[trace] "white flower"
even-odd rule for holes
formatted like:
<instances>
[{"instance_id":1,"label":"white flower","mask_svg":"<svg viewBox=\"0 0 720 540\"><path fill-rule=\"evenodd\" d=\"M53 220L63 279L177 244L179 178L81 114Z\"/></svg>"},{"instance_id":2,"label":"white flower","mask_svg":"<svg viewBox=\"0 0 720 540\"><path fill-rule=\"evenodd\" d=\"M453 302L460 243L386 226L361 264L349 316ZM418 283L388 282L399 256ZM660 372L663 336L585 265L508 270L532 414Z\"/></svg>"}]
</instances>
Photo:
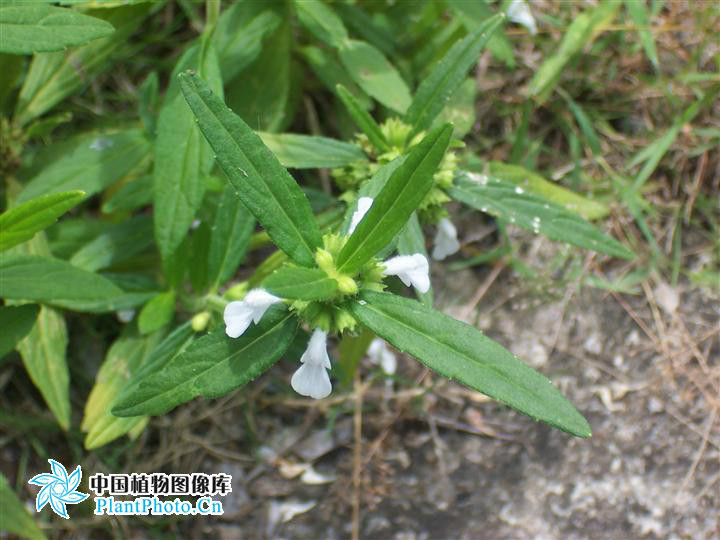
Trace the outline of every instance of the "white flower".
<instances>
[{"instance_id":1,"label":"white flower","mask_svg":"<svg viewBox=\"0 0 720 540\"><path fill-rule=\"evenodd\" d=\"M391 375L395 373L397 365L397 361L394 353L390 351L385 341L380 338L375 338L371 343L368 349L368 357L373 364L379 364L385 373Z\"/></svg>"},{"instance_id":2,"label":"white flower","mask_svg":"<svg viewBox=\"0 0 720 540\"><path fill-rule=\"evenodd\" d=\"M273 295L262 289L254 289L249 291L243 300L230 302L225 308L224 313L224 321L226 325L226 334L232 338L236 338L243 334L252 322L258 323L271 305L282 302L282 299Z\"/></svg>"},{"instance_id":3,"label":"white flower","mask_svg":"<svg viewBox=\"0 0 720 540\"><path fill-rule=\"evenodd\" d=\"M357 202L357 210L353 214L351 220L350 226L348 230L349 235L353 233L357 226L369 210L372 205L374 201L371 197L360 197Z\"/></svg>"},{"instance_id":4,"label":"white flower","mask_svg":"<svg viewBox=\"0 0 720 540\"><path fill-rule=\"evenodd\" d=\"M383 262L384 267L383 274L387 276L392 275L398 276L406 286L414 286L421 294L426 292L430 289L429 268L428 261L424 255L417 253L412 255L402 255L394 257Z\"/></svg>"},{"instance_id":5,"label":"white flower","mask_svg":"<svg viewBox=\"0 0 720 540\"><path fill-rule=\"evenodd\" d=\"M321 399L326 397L330 394L332 387L329 376L326 370L331 368L326 346L327 334L323 331L317 328L311 336L306 350L300 360L302 364L293 375L291 381L291 386L298 394L316 399Z\"/></svg>"},{"instance_id":6,"label":"white flower","mask_svg":"<svg viewBox=\"0 0 720 540\"><path fill-rule=\"evenodd\" d=\"M525 0L512 0L507 9L507 15L510 20L527 28L532 35L537 34L537 28L536 23L529 6Z\"/></svg>"},{"instance_id":7,"label":"white flower","mask_svg":"<svg viewBox=\"0 0 720 540\"><path fill-rule=\"evenodd\" d=\"M125 309L123 310L119 310L116 312L116 316L119 321L123 323L129 323L134 318L135 314L135 310L131 309Z\"/></svg>"},{"instance_id":8,"label":"white flower","mask_svg":"<svg viewBox=\"0 0 720 540\"><path fill-rule=\"evenodd\" d=\"M457 231L455 227L449 219L443 217L438 224L436 234L434 238L434 246L432 254L433 259L438 260L442 260L455 253L461 248L457 238Z\"/></svg>"}]
</instances>

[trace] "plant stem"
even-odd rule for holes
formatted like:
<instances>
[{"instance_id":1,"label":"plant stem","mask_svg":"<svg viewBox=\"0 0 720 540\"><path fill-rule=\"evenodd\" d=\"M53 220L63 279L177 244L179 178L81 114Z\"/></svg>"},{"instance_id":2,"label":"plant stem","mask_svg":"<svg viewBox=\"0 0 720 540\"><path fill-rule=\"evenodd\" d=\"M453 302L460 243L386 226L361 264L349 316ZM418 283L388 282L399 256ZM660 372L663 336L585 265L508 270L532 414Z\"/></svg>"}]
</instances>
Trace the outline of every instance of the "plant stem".
<instances>
[{"instance_id":1,"label":"plant stem","mask_svg":"<svg viewBox=\"0 0 720 540\"><path fill-rule=\"evenodd\" d=\"M220 6L221 0L206 0L206 32L210 31L216 24L219 17L220 11Z\"/></svg>"}]
</instances>

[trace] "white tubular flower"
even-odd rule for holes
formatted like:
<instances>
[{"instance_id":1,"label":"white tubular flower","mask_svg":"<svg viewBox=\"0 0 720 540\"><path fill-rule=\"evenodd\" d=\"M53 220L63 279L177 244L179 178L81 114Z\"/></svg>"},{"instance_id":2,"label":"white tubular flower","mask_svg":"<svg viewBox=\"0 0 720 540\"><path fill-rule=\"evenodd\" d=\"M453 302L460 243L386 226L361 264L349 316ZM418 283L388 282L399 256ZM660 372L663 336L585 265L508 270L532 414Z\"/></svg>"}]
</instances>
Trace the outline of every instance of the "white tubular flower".
<instances>
[{"instance_id":1,"label":"white tubular flower","mask_svg":"<svg viewBox=\"0 0 720 540\"><path fill-rule=\"evenodd\" d=\"M252 322L258 323L271 305L282 302L282 299L273 295L262 289L254 289L249 291L243 300L230 302L225 308L224 313L224 321L226 325L226 334L232 338L236 338L243 334Z\"/></svg>"},{"instance_id":2,"label":"white tubular flower","mask_svg":"<svg viewBox=\"0 0 720 540\"><path fill-rule=\"evenodd\" d=\"M417 253L412 255L402 255L394 257L383 262L384 268L383 275L387 276L394 275L399 277L406 286L414 286L421 294L426 292L430 289L429 268L428 261L424 255Z\"/></svg>"},{"instance_id":3,"label":"white tubular flower","mask_svg":"<svg viewBox=\"0 0 720 540\"><path fill-rule=\"evenodd\" d=\"M353 214L351 220L350 226L348 232L349 235L353 233L357 226L369 210L372 205L374 201L372 197L360 197L357 202L357 210Z\"/></svg>"},{"instance_id":4,"label":"white tubular flower","mask_svg":"<svg viewBox=\"0 0 720 540\"><path fill-rule=\"evenodd\" d=\"M455 253L460 249L460 244L457 238L457 230L451 221L446 218L442 218L438 224L436 234L434 238L434 246L432 254L433 259L438 260L442 260Z\"/></svg>"},{"instance_id":5,"label":"white tubular flower","mask_svg":"<svg viewBox=\"0 0 720 540\"><path fill-rule=\"evenodd\" d=\"M396 372L397 362L396 355L389 350L385 341L380 338L375 338L371 343L368 349L368 357L373 364L379 364L385 373L391 375Z\"/></svg>"},{"instance_id":6,"label":"white tubular flower","mask_svg":"<svg viewBox=\"0 0 720 540\"><path fill-rule=\"evenodd\" d=\"M331 367L326 345L327 335L323 330L315 329L311 337L306 350L300 360L302 364L293 375L291 381L291 386L298 394L316 399L321 399L326 397L331 393L332 387L329 376L326 370Z\"/></svg>"},{"instance_id":7,"label":"white tubular flower","mask_svg":"<svg viewBox=\"0 0 720 540\"><path fill-rule=\"evenodd\" d=\"M527 28L529 32L534 36L537 32L537 25L529 6L525 0L512 0L507 9L507 14L510 21L521 25Z\"/></svg>"}]
</instances>

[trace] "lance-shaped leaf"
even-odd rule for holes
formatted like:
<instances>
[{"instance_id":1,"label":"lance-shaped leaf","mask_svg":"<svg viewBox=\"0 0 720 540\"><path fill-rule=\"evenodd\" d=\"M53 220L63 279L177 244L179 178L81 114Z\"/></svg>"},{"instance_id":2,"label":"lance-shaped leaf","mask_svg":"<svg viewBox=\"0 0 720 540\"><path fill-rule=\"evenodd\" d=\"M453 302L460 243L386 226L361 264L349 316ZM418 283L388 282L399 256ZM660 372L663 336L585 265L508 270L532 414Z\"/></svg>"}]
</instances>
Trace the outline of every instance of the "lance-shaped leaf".
<instances>
[{"instance_id":1,"label":"lance-shaped leaf","mask_svg":"<svg viewBox=\"0 0 720 540\"><path fill-rule=\"evenodd\" d=\"M83 190L88 198L127 176L147 162L150 156L151 146L147 138L137 129L129 129L113 133L88 133L79 135L47 149L47 154L41 151L30 170L21 170L20 176L29 180L18 197L18 202L24 202L40 196L73 190Z\"/></svg>"},{"instance_id":2,"label":"lance-shaped leaf","mask_svg":"<svg viewBox=\"0 0 720 540\"><path fill-rule=\"evenodd\" d=\"M568 210L578 214L587 220L594 220L604 217L609 214L609 208L601 202L589 199L564 187L557 183L549 181L537 173L518 165L492 161L487 164L490 176L511 182L527 192L532 193L564 207Z\"/></svg>"},{"instance_id":3,"label":"lance-shaped leaf","mask_svg":"<svg viewBox=\"0 0 720 540\"><path fill-rule=\"evenodd\" d=\"M4 475L0 474L0 508L2 508L2 512L0 512L0 530L6 531L13 535L32 540L46 540L47 538L40 528L36 524L22 503L15 494Z\"/></svg>"},{"instance_id":4,"label":"lance-shaped leaf","mask_svg":"<svg viewBox=\"0 0 720 540\"><path fill-rule=\"evenodd\" d=\"M267 231L273 242L299 264L306 266L314 266L314 252L321 242L320 233L307 199L297 184L262 141L244 121L227 108L221 99L216 96L198 76L184 72L180 76L182 90L199 123L200 128L217 155L217 160L236 190L238 195Z\"/></svg>"},{"instance_id":5,"label":"lance-shaped leaf","mask_svg":"<svg viewBox=\"0 0 720 540\"><path fill-rule=\"evenodd\" d=\"M458 381L499 401L529 416L580 437L588 437L591 433L588 423L546 378L522 362L517 357L470 325L456 320L415 301L390 294L367 291L361 293L361 301L352 302L350 309L354 316L371 330L400 350L411 354L432 369L449 378Z\"/></svg>"},{"instance_id":6,"label":"lance-shaped leaf","mask_svg":"<svg viewBox=\"0 0 720 540\"><path fill-rule=\"evenodd\" d=\"M406 159L392 174L374 200L373 205L361 221L340 252L336 262L339 272L352 275L364 264L394 238L402 228L433 185L433 176L448 147L452 131L450 124L435 129L428 133L423 140L411 149Z\"/></svg>"},{"instance_id":7,"label":"lance-shaped leaf","mask_svg":"<svg viewBox=\"0 0 720 540\"><path fill-rule=\"evenodd\" d=\"M535 73L528 85L528 93L530 97L534 97L539 103L543 103L556 85L565 67L584 47L593 42L595 38L606 26L610 24L621 4L611 0L605 0L593 9L576 15L564 34L562 40L554 53L542 63Z\"/></svg>"},{"instance_id":8,"label":"lance-shaped leaf","mask_svg":"<svg viewBox=\"0 0 720 540\"><path fill-rule=\"evenodd\" d=\"M274 31L275 31L282 21L280 15L274 12L272 6L266 10L257 12L258 8L262 10L266 7L263 3L234 2L223 11L213 35L213 39L218 55L221 71L225 80L230 81L236 77L246 67L256 59L261 53L263 40Z\"/></svg>"},{"instance_id":9,"label":"lance-shaped leaf","mask_svg":"<svg viewBox=\"0 0 720 540\"><path fill-rule=\"evenodd\" d=\"M175 252L186 235L202 202L205 190L205 177L213 166L212 150L202 136L193 115L180 92L177 74L191 67L196 67L207 80L215 92L222 93L222 84L217 57L210 39L206 36L188 50L178 62L171 78L171 83L158 119L154 174L154 219L156 243L165 261Z\"/></svg>"},{"instance_id":10,"label":"lance-shaped leaf","mask_svg":"<svg viewBox=\"0 0 720 540\"><path fill-rule=\"evenodd\" d=\"M32 329L38 316L39 310L39 306L35 304L27 304L19 306L4 306L0 307L0 326L3 330L0 336L0 358L15 348L18 342L26 336Z\"/></svg>"},{"instance_id":11,"label":"lance-shaped leaf","mask_svg":"<svg viewBox=\"0 0 720 540\"><path fill-rule=\"evenodd\" d=\"M299 49L305 61L314 72L321 83L331 92L337 93L337 86L341 85L350 91L363 109L368 109L372 107L372 101L368 95L356 85L333 51L313 46L306 46Z\"/></svg>"},{"instance_id":12,"label":"lance-shaped leaf","mask_svg":"<svg viewBox=\"0 0 720 540\"><path fill-rule=\"evenodd\" d=\"M115 399L128 384L129 379L136 373L158 341L159 335L140 337L130 331L118 338L110 347L96 377L95 383L86 401L81 430L87 433L84 444L88 450L102 446L130 432L138 433L147 421L146 417L119 418L112 415L110 409Z\"/></svg>"},{"instance_id":13,"label":"lance-shaped leaf","mask_svg":"<svg viewBox=\"0 0 720 540\"><path fill-rule=\"evenodd\" d=\"M243 259L248 248L255 221L253 216L236 195L232 186L227 186L220 199L213 224L208 251L207 271L208 281L212 290L216 290L218 286L224 284L235 272Z\"/></svg>"},{"instance_id":14,"label":"lance-shaped leaf","mask_svg":"<svg viewBox=\"0 0 720 540\"><path fill-rule=\"evenodd\" d=\"M285 134L257 133L263 142L277 158L284 167L291 168L330 168L341 167L353 162L367 158L364 153L357 145L325 137L286 133Z\"/></svg>"},{"instance_id":15,"label":"lance-shaped leaf","mask_svg":"<svg viewBox=\"0 0 720 540\"><path fill-rule=\"evenodd\" d=\"M174 291L167 291L154 296L143 308L138 316L138 329L141 335L149 334L161 328L171 322L174 314L175 302L175 295Z\"/></svg>"},{"instance_id":16,"label":"lance-shaped leaf","mask_svg":"<svg viewBox=\"0 0 720 540\"><path fill-rule=\"evenodd\" d=\"M487 19L476 29L460 41L456 42L422 82L419 87L405 117L405 121L413 126L409 139L416 133L429 127L435 118L443 109L454 92L463 82L468 71L476 61L481 52L496 29L504 19L504 14L497 14Z\"/></svg>"},{"instance_id":17,"label":"lance-shaped leaf","mask_svg":"<svg viewBox=\"0 0 720 540\"><path fill-rule=\"evenodd\" d=\"M315 269L285 266L277 270L263 281L263 287L276 296L283 298L302 300L324 300L332 298L337 290L337 280L330 278L323 270Z\"/></svg>"},{"instance_id":18,"label":"lance-shaped leaf","mask_svg":"<svg viewBox=\"0 0 720 540\"><path fill-rule=\"evenodd\" d=\"M29 334L19 342L17 348L23 360L24 365L33 383L37 387L62 429L67 430L70 424L69 372L66 360L66 351L68 339L65 321L60 312L47 306L42 306L36 322Z\"/></svg>"},{"instance_id":19,"label":"lance-shaped leaf","mask_svg":"<svg viewBox=\"0 0 720 540\"><path fill-rule=\"evenodd\" d=\"M68 261L72 264L87 271L97 271L127 260L153 246L153 226L151 217L146 215L139 215L113 225L77 250Z\"/></svg>"},{"instance_id":20,"label":"lance-shaped leaf","mask_svg":"<svg viewBox=\"0 0 720 540\"><path fill-rule=\"evenodd\" d=\"M402 114L406 111L411 102L410 92L405 82L397 71L381 52L373 46L363 41L353 40L347 40L344 45L339 51L340 59L355 82L368 94L387 107Z\"/></svg>"},{"instance_id":21,"label":"lance-shaped leaf","mask_svg":"<svg viewBox=\"0 0 720 540\"><path fill-rule=\"evenodd\" d=\"M239 338L233 339L226 336L224 328L219 328L213 332L196 340L182 352L156 370L143 372L143 377L133 384L132 393L121 395L111 412L117 416L160 415L196 397L212 398L221 396L250 382L273 365L291 344L298 327L298 319L283 306L273 306L265 314L259 324L253 325Z\"/></svg>"},{"instance_id":22,"label":"lance-shaped leaf","mask_svg":"<svg viewBox=\"0 0 720 540\"><path fill-rule=\"evenodd\" d=\"M57 218L76 205L82 200L85 194L81 191L71 191L37 197L0 214L0 252L30 239L38 232L46 228L55 222Z\"/></svg>"},{"instance_id":23,"label":"lance-shaped leaf","mask_svg":"<svg viewBox=\"0 0 720 540\"><path fill-rule=\"evenodd\" d=\"M295 0L294 4L297 10L298 17L302 25L306 27L316 37L330 46L336 48L341 48L348 39L347 31L341 19L324 3L318 0Z\"/></svg>"},{"instance_id":24,"label":"lance-shaped leaf","mask_svg":"<svg viewBox=\"0 0 720 540\"><path fill-rule=\"evenodd\" d=\"M373 145L379 150L384 151L389 149L389 145L379 126L368 112L344 86L338 84L336 90L338 95L356 126L363 131Z\"/></svg>"},{"instance_id":25,"label":"lance-shaped leaf","mask_svg":"<svg viewBox=\"0 0 720 540\"><path fill-rule=\"evenodd\" d=\"M103 301L109 298L122 295L123 291L103 276L83 270L59 259L32 255L13 255L3 255L0 261L0 296L6 299L37 301L56 305L62 307L76 302L80 304L84 302Z\"/></svg>"},{"instance_id":26,"label":"lance-shaped leaf","mask_svg":"<svg viewBox=\"0 0 720 540\"><path fill-rule=\"evenodd\" d=\"M456 177L455 185L448 192L453 198L483 212L492 214L519 226L548 237L552 240L566 242L584 248L629 260L635 256L631 251L616 240L608 236L578 215L558 205L538 196L525 192L523 188L501 180L483 175L466 173Z\"/></svg>"},{"instance_id":27,"label":"lance-shaped leaf","mask_svg":"<svg viewBox=\"0 0 720 540\"><path fill-rule=\"evenodd\" d=\"M134 49L127 46L129 37L138 27L153 7L151 3L146 2L135 5L128 5L107 10L94 12L95 17L105 20L116 28L115 32L105 37L94 40L85 45L71 49L65 52L61 51L35 54L32 60L18 97L15 120L21 125L49 110L68 96L89 85L98 74L112 65L111 58L124 54L132 54Z\"/></svg>"},{"instance_id":28,"label":"lance-shaped leaf","mask_svg":"<svg viewBox=\"0 0 720 540\"><path fill-rule=\"evenodd\" d=\"M70 46L80 45L112 33L114 29L111 24L103 20L83 14L73 10L44 5L26 5L22 6L8 6L0 9L0 52L14 54L29 54L62 50Z\"/></svg>"}]
</instances>

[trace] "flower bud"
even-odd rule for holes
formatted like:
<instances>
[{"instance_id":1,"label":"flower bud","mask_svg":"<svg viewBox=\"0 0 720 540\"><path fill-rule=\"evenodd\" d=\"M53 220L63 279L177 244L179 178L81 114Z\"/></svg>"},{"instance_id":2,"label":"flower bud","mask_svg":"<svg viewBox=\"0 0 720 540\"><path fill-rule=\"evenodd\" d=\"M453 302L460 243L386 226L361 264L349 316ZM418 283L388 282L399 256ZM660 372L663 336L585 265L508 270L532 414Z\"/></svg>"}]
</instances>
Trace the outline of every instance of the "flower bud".
<instances>
[{"instance_id":1,"label":"flower bud","mask_svg":"<svg viewBox=\"0 0 720 540\"><path fill-rule=\"evenodd\" d=\"M334 262L331 253L324 249L317 249L315 256L315 260L318 267L327 273L334 271Z\"/></svg>"},{"instance_id":2,"label":"flower bud","mask_svg":"<svg viewBox=\"0 0 720 540\"><path fill-rule=\"evenodd\" d=\"M338 285L338 289L342 294L349 295L353 295L358 292L358 288L357 284L354 279L348 276L344 276L340 275L336 279Z\"/></svg>"},{"instance_id":3,"label":"flower bud","mask_svg":"<svg viewBox=\"0 0 720 540\"><path fill-rule=\"evenodd\" d=\"M196 332L200 332L204 331L208 324L211 316L208 311L204 311L196 314L191 320L191 325L192 329Z\"/></svg>"},{"instance_id":4,"label":"flower bud","mask_svg":"<svg viewBox=\"0 0 720 540\"><path fill-rule=\"evenodd\" d=\"M226 291L224 295L226 299L233 300L240 300L244 298L248 290L249 286L247 282L241 282L231 287Z\"/></svg>"}]
</instances>

